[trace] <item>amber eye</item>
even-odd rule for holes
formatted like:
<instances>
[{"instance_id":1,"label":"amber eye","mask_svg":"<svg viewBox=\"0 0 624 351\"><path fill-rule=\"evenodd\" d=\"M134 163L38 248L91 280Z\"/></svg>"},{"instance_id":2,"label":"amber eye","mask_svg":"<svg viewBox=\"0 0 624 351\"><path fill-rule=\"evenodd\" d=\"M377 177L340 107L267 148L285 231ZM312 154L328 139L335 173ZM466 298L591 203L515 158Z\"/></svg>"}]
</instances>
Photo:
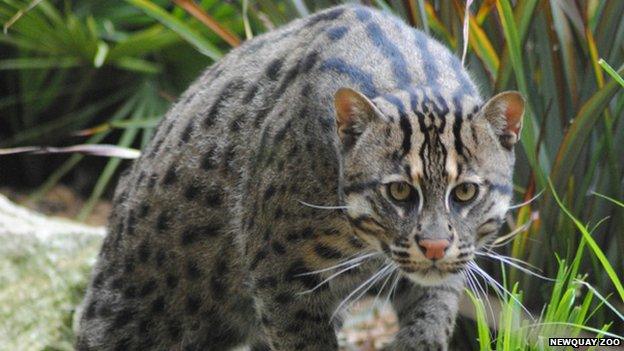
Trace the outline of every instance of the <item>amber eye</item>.
<instances>
[{"instance_id":1,"label":"amber eye","mask_svg":"<svg viewBox=\"0 0 624 351\"><path fill-rule=\"evenodd\" d=\"M469 202L475 198L478 192L477 184L473 183L462 183L455 187L452 192L453 197L455 201L463 203Z\"/></svg>"},{"instance_id":2,"label":"amber eye","mask_svg":"<svg viewBox=\"0 0 624 351\"><path fill-rule=\"evenodd\" d=\"M391 198L396 201L400 202L404 202L410 200L413 196L415 191L412 186L405 182L395 182L388 184L388 192Z\"/></svg>"}]
</instances>

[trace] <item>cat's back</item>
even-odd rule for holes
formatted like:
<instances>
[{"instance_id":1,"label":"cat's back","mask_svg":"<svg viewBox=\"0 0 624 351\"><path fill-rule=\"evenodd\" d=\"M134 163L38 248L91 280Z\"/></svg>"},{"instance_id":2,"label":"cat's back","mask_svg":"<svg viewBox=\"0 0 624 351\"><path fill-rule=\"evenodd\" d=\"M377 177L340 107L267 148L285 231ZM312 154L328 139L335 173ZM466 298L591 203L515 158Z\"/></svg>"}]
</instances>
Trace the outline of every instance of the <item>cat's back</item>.
<instances>
[{"instance_id":1,"label":"cat's back","mask_svg":"<svg viewBox=\"0 0 624 351\"><path fill-rule=\"evenodd\" d=\"M343 5L317 13L255 38L236 48L205 72L185 93L163 123L147 155L161 154L162 142L169 138L170 147L165 152L197 154L200 150L210 149L208 140L216 141L217 150L234 157L224 163L235 162L229 168L243 167L242 160L258 156L248 151L266 146L266 138L286 127L295 133L306 127L306 135L324 143L329 143L336 135L330 131L333 126L333 95L340 87L351 87L371 98L411 86L427 87L447 94L478 95L474 85L456 57L440 43L389 14L360 5ZM308 115L301 121L287 122L294 115ZM176 146L191 145L185 149Z\"/></svg>"}]
</instances>

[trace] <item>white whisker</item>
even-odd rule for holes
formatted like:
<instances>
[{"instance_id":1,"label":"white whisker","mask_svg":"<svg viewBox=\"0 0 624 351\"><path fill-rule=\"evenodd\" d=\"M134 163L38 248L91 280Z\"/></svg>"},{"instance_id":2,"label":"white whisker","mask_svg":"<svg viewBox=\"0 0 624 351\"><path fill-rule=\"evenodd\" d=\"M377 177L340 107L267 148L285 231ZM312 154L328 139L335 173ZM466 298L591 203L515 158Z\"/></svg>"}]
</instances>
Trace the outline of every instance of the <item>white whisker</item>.
<instances>
[{"instance_id":1,"label":"white whisker","mask_svg":"<svg viewBox=\"0 0 624 351\"><path fill-rule=\"evenodd\" d=\"M529 228L533 221L531 218L528 222L519 227L518 227L509 233L502 236L501 236L492 242L491 244L487 245L489 248L493 248L502 246L506 245L509 241L513 240L515 236L522 232L526 231Z\"/></svg>"},{"instance_id":2,"label":"white whisker","mask_svg":"<svg viewBox=\"0 0 624 351\"><path fill-rule=\"evenodd\" d=\"M393 265L393 269L388 273L386 278L383 283L380 289L376 295L374 301L373 300L373 305L375 305L376 304L379 297L382 293L386 285L393 275L397 269L397 267Z\"/></svg>"},{"instance_id":3,"label":"white whisker","mask_svg":"<svg viewBox=\"0 0 624 351\"><path fill-rule=\"evenodd\" d=\"M530 199L524 202L518 204L510 205L508 209L510 210L523 207L531 203L541 196L543 194L544 190L540 191L540 192Z\"/></svg>"},{"instance_id":4,"label":"white whisker","mask_svg":"<svg viewBox=\"0 0 624 351\"><path fill-rule=\"evenodd\" d=\"M477 253L477 255L497 260L503 263L513 267L519 270L528 274L547 281L555 281L555 279L549 278L534 272L524 267L519 264L512 261L507 258L501 256Z\"/></svg>"},{"instance_id":5,"label":"white whisker","mask_svg":"<svg viewBox=\"0 0 624 351\"><path fill-rule=\"evenodd\" d=\"M341 267L362 261L373 256L379 255L379 253L377 252L373 252L371 253L366 254L353 258L349 258L345 261L343 261L333 266L317 270L303 273L296 275L297 277L299 276L303 276L321 273L340 268Z\"/></svg>"},{"instance_id":6,"label":"white whisker","mask_svg":"<svg viewBox=\"0 0 624 351\"><path fill-rule=\"evenodd\" d=\"M311 204L300 200L296 200L300 203L305 206L317 209L337 210L338 209L347 209L350 207L346 206L327 206Z\"/></svg>"},{"instance_id":7,"label":"white whisker","mask_svg":"<svg viewBox=\"0 0 624 351\"><path fill-rule=\"evenodd\" d=\"M366 292L377 280L387 269L392 268L391 266L386 266L373 275L367 280L350 293L346 298L341 301L341 302L335 310L330 319L331 321L335 318L337 314L341 312L343 307L346 307L346 305L350 305L350 299L362 289Z\"/></svg>"},{"instance_id":8,"label":"white whisker","mask_svg":"<svg viewBox=\"0 0 624 351\"><path fill-rule=\"evenodd\" d=\"M511 293L503 286L494 279L486 272L472 261L467 264L473 271L481 276L488 282L495 284L493 285L489 284L494 288L495 286L499 289L495 289L499 295L502 295L501 290L503 292L518 304L527 314L532 320L536 320L535 319L528 309ZM501 296L502 299L505 296Z\"/></svg>"},{"instance_id":9,"label":"white whisker","mask_svg":"<svg viewBox=\"0 0 624 351\"><path fill-rule=\"evenodd\" d=\"M310 293L314 291L324 284L328 282L336 277L341 274L345 272L355 268L361 265L364 262L359 262L354 264L331 275L327 278L322 281L314 287L308 290L307 290L297 293L299 295Z\"/></svg>"},{"instance_id":10,"label":"white whisker","mask_svg":"<svg viewBox=\"0 0 624 351\"><path fill-rule=\"evenodd\" d=\"M593 286L586 282L578 279L574 279L574 281L581 284L585 286L590 290L608 307L623 321L624 321L624 315L619 311L611 304L607 301L607 299L600 294Z\"/></svg>"},{"instance_id":11,"label":"white whisker","mask_svg":"<svg viewBox=\"0 0 624 351\"><path fill-rule=\"evenodd\" d=\"M389 263L388 265L381 269L380 272L384 271L383 272L383 273L378 276L368 287L360 292L360 294L353 299L351 303L352 304L356 302L369 290L379 281L385 277L388 273L392 272L393 268Z\"/></svg>"},{"instance_id":12,"label":"white whisker","mask_svg":"<svg viewBox=\"0 0 624 351\"><path fill-rule=\"evenodd\" d=\"M401 275L399 271L398 270L394 271L397 272L396 276L388 292L386 299L386 304L390 303L391 298L393 298L393 296L392 296L401 277Z\"/></svg>"},{"instance_id":13,"label":"white whisker","mask_svg":"<svg viewBox=\"0 0 624 351\"><path fill-rule=\"evenodd\" d=\"M478 255L491 255L503 258L514 262L522 265L528 268L530 268L540 272L544 272L541 269L529 263L517 258L497 253L488 249L486 251L482 252L481 251L475 252Z\"/></svg>"},{"instance_id":14,"label":"white whisker","mask_svg":"<svg viewBox=\"0 0 624 351\"><path fill-rule=\"evenodd\" d=\"M486 291L487 289L487 285L485 290L478 279L472 271L468 268L466 272L466 276L471 280L473 285L475 288L473 291L480 297L481 301L486 300L488 305L488 309L493 322L496 322L496 317L490 300ZM478 286L478 291L474 291L477 289Z\"/></svg>"}]
</instances>

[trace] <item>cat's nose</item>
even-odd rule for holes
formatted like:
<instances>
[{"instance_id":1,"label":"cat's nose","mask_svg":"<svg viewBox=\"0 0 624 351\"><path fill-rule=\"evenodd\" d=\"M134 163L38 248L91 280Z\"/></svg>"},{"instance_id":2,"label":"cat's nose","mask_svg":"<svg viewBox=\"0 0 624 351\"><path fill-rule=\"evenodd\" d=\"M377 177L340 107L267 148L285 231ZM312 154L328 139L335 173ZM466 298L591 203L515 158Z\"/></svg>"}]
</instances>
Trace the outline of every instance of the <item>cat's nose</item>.
<instances>
[{"instance_id":1,"label":"cat's nose","mask_svg":"<svg viewBox=\"0 0 624 351\"><path fill-rule=\"evenodd\" d=\"M421 239L416 241L417 243L424 253L426 258L433 260L437 260L443 258L447 249L450 245L450 241L445 239Z\"/></svg>"}]
</instances>

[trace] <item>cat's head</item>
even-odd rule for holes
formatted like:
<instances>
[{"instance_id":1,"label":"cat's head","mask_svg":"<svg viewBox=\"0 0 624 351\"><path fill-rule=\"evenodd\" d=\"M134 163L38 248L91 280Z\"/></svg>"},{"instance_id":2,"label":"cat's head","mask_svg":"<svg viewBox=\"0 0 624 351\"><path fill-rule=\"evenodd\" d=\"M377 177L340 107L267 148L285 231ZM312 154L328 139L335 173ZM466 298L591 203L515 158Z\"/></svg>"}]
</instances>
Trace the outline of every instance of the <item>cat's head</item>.
<instances>
[{"instance_id":1,"label":"cat's head","mask_svg":"<svg viewBox=\"0 0 624 351\"><path fill-rule=\"evenodd\" d=\"M423 285L438 285L459 274L474 257L476 251L491 240L501 226L512 196L513 146L519 140L524 110L524 100L518 92L506 92L496 95L483 105L477 97L462 95L448 95L426 88L404 90L371 99L349 88L342 88L335 95L336 121L342 152L342 180L341 193L348 217L357 235L370 246L381 251L399 267L406 276Z\"/></svg>"}]
</instances>

